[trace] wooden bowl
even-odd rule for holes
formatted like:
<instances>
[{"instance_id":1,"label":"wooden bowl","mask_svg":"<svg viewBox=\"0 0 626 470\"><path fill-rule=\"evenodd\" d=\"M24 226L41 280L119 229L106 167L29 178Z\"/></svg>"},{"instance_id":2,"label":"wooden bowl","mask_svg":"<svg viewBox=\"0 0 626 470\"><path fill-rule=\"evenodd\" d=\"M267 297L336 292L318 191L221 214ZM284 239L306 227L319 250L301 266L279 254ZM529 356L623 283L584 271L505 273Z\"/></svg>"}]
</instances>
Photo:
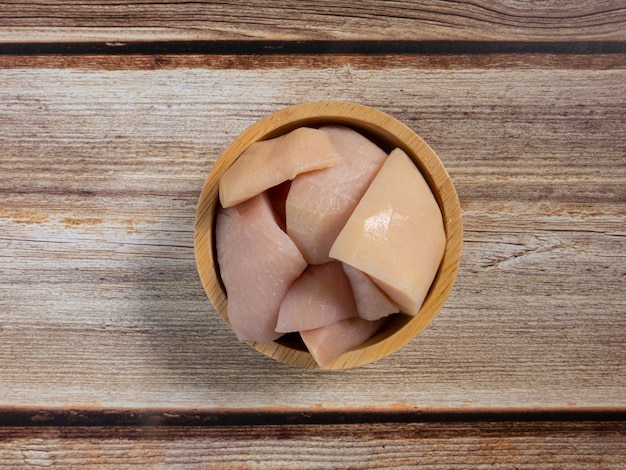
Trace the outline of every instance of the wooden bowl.
<instances>
[{"instance_id":1,"label":"wooden bowl","mask_svg":"<svg viewBox=\"0 0 626 470\"><path fill-rule=\"evenodd\" d=\"M394 315L381 331L357 348L345 353L324 369L344 369L356 367L379 360L395 352L417 336L433 319L441 308L452 288L459 268L462 249L462 222L459 201L451 180L439 158L427 144L409 128L394 118L378 110L358 104L342 102L312 102L292 106L278 111L258 121L238 136L219 158L208 176L201 193L196 214L194 244L197 267L206 293L217 311L227 323L227 296L220 278L215 247L214 227L216 212L219 206L218 185L221 176L251 143L276 137L302 126L316 127L333 124L348 126L358 131L376 143L387 152L399 146L410 157L426 179L441 209L446 237L446 247L441 264L427 296L417 316ZM274 359L302 368L320 368L296 335L287 335L273 342L247 342L256 350Z\"/></svg>"}]
</instances>

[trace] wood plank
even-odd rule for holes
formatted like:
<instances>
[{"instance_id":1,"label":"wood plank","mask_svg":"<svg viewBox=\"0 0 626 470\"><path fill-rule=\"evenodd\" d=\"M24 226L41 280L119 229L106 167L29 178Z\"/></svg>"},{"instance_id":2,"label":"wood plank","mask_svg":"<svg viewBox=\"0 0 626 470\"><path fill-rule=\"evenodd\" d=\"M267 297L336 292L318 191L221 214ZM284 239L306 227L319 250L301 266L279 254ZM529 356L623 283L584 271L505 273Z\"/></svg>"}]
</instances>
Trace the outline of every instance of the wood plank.
<instances>
[{"instance_id":1,"label":"wood plank","mask_svg":"<svg viewBox=\"0 0 626 470\"><path fill-rule=\"evenodd\" d=\"M615 56L597 70L568 59L546 66L527 56L511 57L505 62L451 60L406 57L387 63L385 57L345 57L319 60L307 69L286 59L275 69L271 56L251 67L249 58L210 59L171 58L176 67L145 67L147 58L110 57L105 68L92 59L73 58L66 68L29 67L24 61L0 70L0 261L0 407L238 410L374 409L379 410L624 408L626 352L623 346L626 269L626 132L626 56ZM444 160L460 195L465 227L465 250L457 285L437 319L415 342L378 364L337 374L297 370L273 361L237 342L207 301L195 271L192 243L195 206L202 184L217 156L240 131L262 116L292 103L330 98L362 102L392 114L416 130Z\"/></svg>"},{"instance_id":2,"label":"wood plank","mask_svg":"<svg viewBox=\"0 0 626 470\"><path fill-rule=\"evenodd\" d=\"M297 54L162 54L134 54L118 55L96 54L14 54L0 55L0 68L16 69L20 68L43 69L74 69L98 71L141 70L204 69L230 69L235 68L239 70L298 68L310 70L337 69L348 65L368 70L398 68L457 69L515 69L568 70L600 70L621 69L626 67L624 54L618 53L596 54L560 54L538 53L511 54L503 53L479 54L384 54L374 58L367 55L355 54L325 54L319 55Z\"/></svg>"},{"instance_id":3,"label":"wood plank","mask_svg":"<svg viewBox=\"0 0 626 470\"><path fill-rule=\"evenodd\" d=\"M575 41L626 40L626 5L620 0L570 2L557 0L529 3L506 0L494 3L485 0L448 2L441 0L390 2L368 0L347 5L329 1L279 2L258 1L244 2L236 1L214 2L145 1L125 2L102 0L96 2L68 1L53 3L46 0L14 0L4 3L0 15L0 42L17 43L21 42L90 41L117 43L129 41L216 40L395 40L428 41L432 40L475 41Z\"/></svg>"},{"instance_id":4,"label":"wood plank","mask_svg":"<svg viewBox=\"0 0 626 470\"><path fill-rule=\"evenodd\" d=\"M490 466L506 469L547 468L587 468L618 469L626 465L626 425L622 422L503 422L487 423L399 423L347 425L295 426L153 427L80 427L0 428L0 466L10 468L41 466L96 468L130 467L153 468L376 468L413 468L418 465L436 469Z\"/></svg>"}]
</instances>

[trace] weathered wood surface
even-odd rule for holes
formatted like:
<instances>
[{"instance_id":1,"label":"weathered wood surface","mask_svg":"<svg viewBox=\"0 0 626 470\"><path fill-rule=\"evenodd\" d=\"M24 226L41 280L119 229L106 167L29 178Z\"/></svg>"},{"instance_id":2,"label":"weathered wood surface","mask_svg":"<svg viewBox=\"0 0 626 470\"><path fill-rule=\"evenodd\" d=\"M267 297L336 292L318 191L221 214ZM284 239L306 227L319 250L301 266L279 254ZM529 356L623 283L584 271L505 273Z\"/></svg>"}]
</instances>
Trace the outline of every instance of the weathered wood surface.
<instances>
[{"instance_id":1,"label":"weathered wood surface","mask_svg":"<svg viewBox=\"0 0 626 470\"><path fill-rule=\"evenodd\" d=\"M622 0L606 0L601 2L590 0L575 2L556 0L537 2L523 2L512 0L493 2L485 0L452 2L440 0L389 2L367 0L348 4L329 1L279 2L253 1L245 2L233 1L217 2L205 1L183 2L173 0L160 2L148 1L122 2L110 0L50 2L46 0L6 0L0 9L0 42L107 41L114 45L124 41L219 40L375 40L556 41L626 40L626 6Z\"/></svg>"},{"instance_id":2,"label":"weathered wood surface","mask_svg":"<svg viewBox=\"0 0 626 470\"><path fill-rule=\"evenodd\" d=\"M626 404L626 354L623 317L626 299L626 57L536 57L525 55L500 57L202 57L5 57L0 59L0 373L0 407L7 409L81 408L234 410L239 409L284 410L597 409L623 409ZM451 174L461 200L465 232L464 257L454 292L433 324L403 351L373 365L340 373L309 372L279 364L240 344L211 308L197 276L192 245L195 207L202 184L216 158L236 135L257 119L288 104L319 99L351 100L379 108L406 122L435 149Z\"/></svg>"},{"instance_id":3,"label":"weathered wood surface","mask_svg":"<svg viewBox=\"0 0 626 470\"><path fill-rule=\"evenodd\" d=\"M585 469L589 468L620 469L626 465L626 428L623 422L503 423L378 423L354 425L292 426L158 427L0 428L0 465L4 468L44 467L65 468L234 468L351 468L356 469L379 468L413 468L420 466L437 469L494 467L506 469Z\"/></svg>"}]
</instances>

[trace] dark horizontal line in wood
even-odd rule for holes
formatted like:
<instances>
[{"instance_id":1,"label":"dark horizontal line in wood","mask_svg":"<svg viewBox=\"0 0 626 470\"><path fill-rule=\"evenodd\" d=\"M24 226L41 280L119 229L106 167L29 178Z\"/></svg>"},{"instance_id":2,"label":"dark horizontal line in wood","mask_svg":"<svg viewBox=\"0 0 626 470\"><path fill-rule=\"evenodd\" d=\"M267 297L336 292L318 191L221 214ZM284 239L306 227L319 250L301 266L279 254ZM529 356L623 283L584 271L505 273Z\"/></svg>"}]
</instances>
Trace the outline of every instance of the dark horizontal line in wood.
<instances>
[{"instance_id":1,"label":"dark horizontal line in wood","mask_svg":"<svg viewBox=\"0 0 626 470\"><path fill-rule=\"evenodd\" d=\"M258 54L262 55L287 54L322 55L353 54L381 55L392 54L414 54L433 55L456 54L626 54L626 41L541 42L509 41L387 41L352 40L328 41L324 40L300 41L218 41L197 41L95 42L8 43L0 44L0 55L99 55L152 54L186 54L241 55Z\"/></svg>"},{"instance_id":2,"label":"dark horizontal line in wood","mask_svg":"<svg viewBox=\"0 0 626 470\"><path fill-rule=\"evenodd\" d=\"M446 422L450 423L497 422L579 422L583 421L604 422L626 421L626 409L621 408L575 409L564 409L526 410L335 410L218 410L214 411L198 410L125 410L103 409L0 409L0 427L45 426L221 426L244 425L292 425L296 424L317 425L374 423L425 423Z\"/></svg>"}]
</instances>

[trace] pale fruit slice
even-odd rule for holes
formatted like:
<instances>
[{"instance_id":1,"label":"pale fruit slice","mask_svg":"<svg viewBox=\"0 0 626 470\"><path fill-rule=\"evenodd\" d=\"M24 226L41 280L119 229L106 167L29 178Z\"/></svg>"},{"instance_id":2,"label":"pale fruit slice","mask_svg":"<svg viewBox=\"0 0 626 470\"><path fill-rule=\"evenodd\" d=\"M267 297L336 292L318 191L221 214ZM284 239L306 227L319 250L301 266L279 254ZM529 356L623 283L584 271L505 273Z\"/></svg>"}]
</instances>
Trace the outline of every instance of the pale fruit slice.
<instances>
[{"instance_id":1,"label":"pale fruit slice","mask_svg":"<svg viewBox=\"0 0 626 470\"><path fill-rule=\"evenodd\" d=\"M295 245L277 223L277 217L265 192L245 202L233 207L219 210L216 222L216 247L221 276L226 290L228 299L227 314L230 325L240 340L271 341L282 335L275 330L281 301L293 283L305 269L307 264Z\"/></svg>"},{"instance_id":2,"label":"pale fruit slice","mask_svg":"<svg viewBox=\"0 0 626 470\"><path fill-rule=\"evenodd\" d=\"M329 255L368 274L391 299L398 304L405 313L417 315L439 267L444 251L446 240L440 209L428 185L419 171L407 155L401 149L396 149L388 157L336 240Z\"/></svg>"},{"instance_id":3,"label":"pale fruit slice","mask_svg":"<svg viewBox=\"0 0 626 470\"><path fill-rule=\"evenodd\" d=\"M327 126L319 129L327 135L341 157L335 165L325 169L301 174L293 180L286 202L286 214L287 232L310 264L321 264L330 260L328 254L333 243L387 156L385 152L369 140L357 132L349 128L337 126Z\"/></svg>"},{"instance_id":4,"label":"pale fruit slice","mask_svg":"<svg viewBox=\"0 0 626 470\"><path fill-rule=\"evenodd\" d=\"M293 332L317 328L348 318L358 316L357 310L348 279L343 271L341 263L335 261L320 265L310 265L288 291L281 304L276 329L279 333Z\"/></svg>"},{"instance_id":5,"label":"pale fruit slice","mask_svg":"<svg viewBox=\"0 0 626 470\"><path fill-rule=\"evenodd\" d=\"M384 324L387 320L386 318L375 321L367 321L359 317L355 317L344 320L319 328L311 330L301 331L300 335L308 350L315 360L321 367L325 367L344 353L360 345L375 334Z\"/></svg>"},{"instance_id":6,"label":"pale fruit slice","mask_svg":"<svg viewBox=\"0 0 626 470\"><path fill-rule=\"evenodd\" d=\"M339 154L331 143L326 133L317 129L301 127L279 137L264 141L255 142L246 149L220 179L219 188L220 201L223 207L227 208L253 197L268 189L293 178L301 173L328 167L336 163L339 159Z\"/></svg>"},{"instance_id":7,"label":"pale fruit slice","mask_svg":"<svg viewBox=\"0 0 626 470\"><path fill-rule=\"evenodd\" d=\"M366 320L373 321L387 316L393 313L398 313L400 309L398 305L391 301L383 291L370 279L368 275L357 269L344 263L343 268L349 280L355 300L358 313L360 317Z\"/></svg>"}]
</instances>

